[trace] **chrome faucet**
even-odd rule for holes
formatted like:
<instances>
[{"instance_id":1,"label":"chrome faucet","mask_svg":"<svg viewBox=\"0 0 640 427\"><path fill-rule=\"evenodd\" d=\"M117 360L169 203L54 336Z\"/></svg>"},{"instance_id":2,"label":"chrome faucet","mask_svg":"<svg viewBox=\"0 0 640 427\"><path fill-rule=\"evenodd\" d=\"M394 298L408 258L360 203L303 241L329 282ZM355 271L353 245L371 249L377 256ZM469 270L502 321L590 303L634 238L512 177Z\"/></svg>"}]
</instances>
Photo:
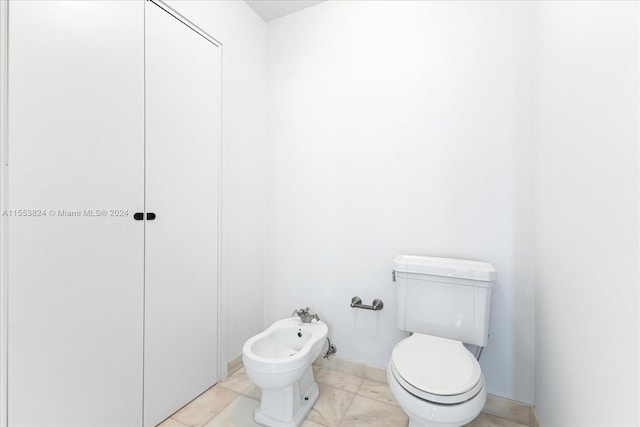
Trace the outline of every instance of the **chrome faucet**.
<instances>
[{"instance_id":1,"label":"chrome faucet","mask_svg":"<svg viewBox=\"0 0 640 427\"><path fill-rule=\"evenodd\" d=\"M309 311L309 307L306 308L297 310L293 310L292 316L296 316L300 317L301 321L304 323L310 323L314 318L316 321L320 321L320 320L317 314L310 314Z\"/></svg>"}]
</instances>

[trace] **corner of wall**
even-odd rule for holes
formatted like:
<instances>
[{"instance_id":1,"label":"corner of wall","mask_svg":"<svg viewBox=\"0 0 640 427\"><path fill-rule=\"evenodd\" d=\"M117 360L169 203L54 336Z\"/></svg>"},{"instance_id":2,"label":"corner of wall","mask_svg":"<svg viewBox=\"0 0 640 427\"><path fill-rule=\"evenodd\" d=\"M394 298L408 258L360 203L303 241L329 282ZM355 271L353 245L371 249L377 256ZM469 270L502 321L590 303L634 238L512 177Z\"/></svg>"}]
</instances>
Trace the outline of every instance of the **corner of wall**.
<instances>
[{"instance_id":1,"label":"corner of wall","mask_svg":"<svg viewBox=\"0 0 640 427\"><path fill-rule=\"evenodd\" d=\"M7 185L8 149L8 126L8 81L7 77L8 69L8 1L2 0L0 4L0 213L7 207L8 189ZM7 323L8 319L7 312L8 305L7 294L7 245L8 241L6 236L7 226L7 219L3 214L0 218L0 426L6 426L8 422L7 413L7 393L8 389L7 376L8 369L7 360Z\"/></svg>"}]
</instances>

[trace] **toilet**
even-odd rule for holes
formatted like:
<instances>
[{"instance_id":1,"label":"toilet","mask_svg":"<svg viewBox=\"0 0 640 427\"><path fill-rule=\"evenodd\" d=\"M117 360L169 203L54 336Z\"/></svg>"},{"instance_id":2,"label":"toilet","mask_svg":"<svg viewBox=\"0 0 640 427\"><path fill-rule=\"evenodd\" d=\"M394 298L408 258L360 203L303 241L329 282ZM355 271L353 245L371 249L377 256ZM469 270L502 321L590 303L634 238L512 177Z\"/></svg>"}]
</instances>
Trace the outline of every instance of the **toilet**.
<instances>
[{"instance_id":1,"label":"toilet","mask_svg":"<svg viewBox=\"0 0 640 427\"><path fill-rule=\"evenodd\" d=\"M393 262L393 275L395 283L397 300L397 328L412 334L394 346L387 370L387 380L392 393L410 419L409 427L461 426L473 420L483 409L487 395L484 379L477 358L462 344L471 344L480 350L487 345L491 296L496 273L494 267L490 263L444 258L398 255Z\"/></svg>"},{"instance_id":2,"label":"toilet","mask_svg":"<svg viewBox=\"0 0 640 427\"><path fill-rule=\"evenodd\" d=\"M262 391L260 406L254 412L254 420L259 424L270 427L296 427L300 425L320 395L318 385L313 376L312 363L320 354L328 333L328 327L324 322L314 319L307 323L303 323L300 317L290 317L275 322L264 331L246 341L243 347L242 358L248 376Z\"/></svg>"}]
</instances>

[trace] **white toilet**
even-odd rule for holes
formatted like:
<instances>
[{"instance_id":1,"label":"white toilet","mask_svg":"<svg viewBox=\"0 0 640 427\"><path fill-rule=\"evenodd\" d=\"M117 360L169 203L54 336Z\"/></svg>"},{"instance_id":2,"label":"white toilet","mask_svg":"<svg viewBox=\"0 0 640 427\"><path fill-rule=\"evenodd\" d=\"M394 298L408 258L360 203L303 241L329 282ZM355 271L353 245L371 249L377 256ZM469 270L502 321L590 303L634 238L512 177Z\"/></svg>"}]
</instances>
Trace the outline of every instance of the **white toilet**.
<instances>
[{"instance_id":1,"label":"white toilet","mask_svg":"<svg viewBox=\"0 0 640 427\"><path fill-rule=\"evenodd\" d=\"M263 390L260 405L254 412L254 418L257 423L270 427L296 427L300 425L318 398L319 389L313 375L312 362L319 356L328 333L328 326L316 318L311 320L307 312L305 318L308 322L302 322L300 317L285 318L274 323L263 332L250 338L244 343L242 359L248 375L255 384Z\"/></svg>"},{"instance_id":2,"label":"white toilet","mask_svg":"<svg viewBox=\"0 0 640 427\"><path fill-rule=\"evenodd\" d=\"M475 419L483 408L486 401L486 391L483 376L477 359L462 343L471 344L481 349L487 344L491 294L495 276L495 268L488 263L453 259L399 255L393 262L397 299L397 327L412 334L394 347L387 370L387 376L390 389L401 407L410 417L409 427L461 426Z\"/></svg>"}]
</instances>

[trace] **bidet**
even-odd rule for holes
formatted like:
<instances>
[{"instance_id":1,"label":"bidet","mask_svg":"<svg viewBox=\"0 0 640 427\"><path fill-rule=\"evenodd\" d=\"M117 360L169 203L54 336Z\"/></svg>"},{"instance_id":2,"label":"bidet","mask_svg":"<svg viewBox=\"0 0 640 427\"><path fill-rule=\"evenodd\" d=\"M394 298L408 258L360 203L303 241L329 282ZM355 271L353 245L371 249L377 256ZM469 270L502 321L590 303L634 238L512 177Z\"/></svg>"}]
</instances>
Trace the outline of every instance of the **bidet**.
<instances>
[{"instance_id":1,"label":"bidet","mask_svg":"<svg viewBox=\"0 0 640 427\"><path fill-rule=\"evenodd\" d=\"M314 378L311 364L319 356L328 333L328 326L323 322L315 319L305 322L299 317L291 317L277 321L261 333L250 338L243 346L243 362L249 377L262 391L260 406L254 411L254 418L256 422L269 427L296 427L300 425L318 398L319 388Z\"/></svg>"}]
</instances>

